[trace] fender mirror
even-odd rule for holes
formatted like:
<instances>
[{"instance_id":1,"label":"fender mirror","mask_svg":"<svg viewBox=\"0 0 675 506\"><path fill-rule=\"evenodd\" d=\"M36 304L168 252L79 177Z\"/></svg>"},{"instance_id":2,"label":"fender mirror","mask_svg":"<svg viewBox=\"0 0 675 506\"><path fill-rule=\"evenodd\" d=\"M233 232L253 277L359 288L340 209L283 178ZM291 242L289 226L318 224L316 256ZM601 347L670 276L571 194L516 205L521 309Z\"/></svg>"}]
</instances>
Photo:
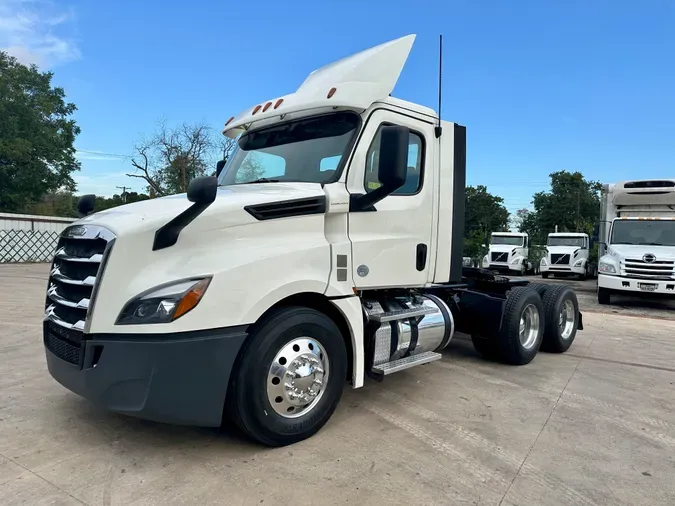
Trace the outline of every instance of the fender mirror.
<instances>
[{"instance_id":1,"label":"fender mirror","mask_svg":"<svg viewBox=\"0 0 675 506\"><path fill-rule=\"evenodd\" d=\"M90 214L94 210L95 204L95 194L88 194L80 197L77 204L77 210L80 217L84 217Z\"/></svg>"},{"instance_id":2,"label":"fender mirror","mask_svg":"<svg viewBox=\"0 0 675 506\"><path fill-rule=\"evenodd\" d=\"M217 177L213 176L206 176L200 177L194 179L189 183L187 191L187 197L189 201L199 204L210 204L215 200L217 192L218 182Z\"/></svg>"}]
</instances>

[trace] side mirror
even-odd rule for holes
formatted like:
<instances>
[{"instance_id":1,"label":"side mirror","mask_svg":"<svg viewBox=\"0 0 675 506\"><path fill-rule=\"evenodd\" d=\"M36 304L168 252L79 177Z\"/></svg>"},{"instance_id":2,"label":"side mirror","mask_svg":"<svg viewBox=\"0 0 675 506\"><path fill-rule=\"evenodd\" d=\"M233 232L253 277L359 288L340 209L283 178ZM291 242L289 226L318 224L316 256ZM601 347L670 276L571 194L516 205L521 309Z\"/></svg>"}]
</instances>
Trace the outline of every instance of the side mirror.
<instances>
[{"instance_id":1,"label":"side mirror","mask_svg":"<svg viewBox=\"0 0 675 506\"><path fill-rule=\"evenodd\" d=\"M594 225L593 232L591 239L591 241L596 242L599 240L599 224L597 221Z\"/></svg>"},{"instance_id":2,"label":"side mirror","mask_svg":"<svg viewBox=\"0 0 675 506\"><path fill-rule=\"evenodd\" d=\"M219 160L216 164L216 177L219 177L225 165L227 160L225 159L221 159L223 160Z\"/></svg>"},{"instance_id":3,"label":"side mirror","mask_svg":"<svg viewBox=\"0 0 675 506\"><path fill-rule=\"evenodd\" d=\"M384 188L388 188L388 194L392 193L405 184L407 175L407 168L409 141L409 128L398 126L384 126L381 130L381 138L379 152L379 159L378 178Z\"/></svg>"},{"instance_id":4,"label":"side mirror","mask_svg":"<svg viewBox=\"0 0 675 506\"><path fill-rule=\"evenodd\" d=\"M380 131L380 137L378 176L381 186L369 193L358 195L352 194L350 202L350 211L375 211L373 205L391 194L405 184L407 176L407 171L409 140L410 133L408 127L396 126L384 126Z\"/></svg>"},{"instance_id":5,"label":"side mirror","mask_svg":"<svg viewBox=\"0 0 675 506\"><path fill-rule=\"evenodd\" d=\"M94 210L95 204L95 194L88 194L80 197L77 204L77 210L80 217L84 217L90 214Z\"/></svg>"},{"instance_id":6,"label":"side mirror","mask_svg":"<svg viewBox=\"0 0 675 506\"><path fill-rule=\"evenodd\" d=\"M213 176L205 176L193 179L188 185L187 194L188 201L198 204L210 204L215 200L217 192L218 182L217 177Z\"/></svg>"}]
</instances>

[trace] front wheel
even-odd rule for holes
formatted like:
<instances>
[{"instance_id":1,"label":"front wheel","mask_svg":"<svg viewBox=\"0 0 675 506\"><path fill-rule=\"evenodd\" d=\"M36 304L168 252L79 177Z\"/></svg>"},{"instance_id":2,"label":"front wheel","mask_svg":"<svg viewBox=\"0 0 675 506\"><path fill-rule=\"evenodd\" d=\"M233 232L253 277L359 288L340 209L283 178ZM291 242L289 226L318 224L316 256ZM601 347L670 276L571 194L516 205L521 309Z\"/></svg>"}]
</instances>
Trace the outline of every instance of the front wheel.
<instances>
[{"instance_id":1,"label":"front wheel","mask_svg":"<svg viewBox=\"0 0 675 506\"><path fill-rule=\"evenodd\" d=\"M598 299L598 303L601 305L607 305L611 304L611 293L609 289L601 287L598 287L597 297Z\"/></svg>"},{"instance_id":2,"label":"front wheel","mask_svg":"<svg viewBox=\"0 0 675 506\"><path fill-rule=\"evenodd\" d=\"M547 272L543 272L541 273L542 277L542 278L547 279L549 277L549 273Z\"/></svg>"},{"instance_id":3,"label":"front wheel","mask_svg":"<svg viewBox=\"0 0 675 506\"><path fill-rule=\"evenodd\" d=\"M347 353L343 338L335 323L325 315L313 309L300 307L287 307L279 310L269 316L260 324L255 326L244 347L228 393L228 410L235 423L250 437L268 446L285 446L308 438L321 429L332 415L341 397L347 370Z\"/></svg>"}]
</instances>

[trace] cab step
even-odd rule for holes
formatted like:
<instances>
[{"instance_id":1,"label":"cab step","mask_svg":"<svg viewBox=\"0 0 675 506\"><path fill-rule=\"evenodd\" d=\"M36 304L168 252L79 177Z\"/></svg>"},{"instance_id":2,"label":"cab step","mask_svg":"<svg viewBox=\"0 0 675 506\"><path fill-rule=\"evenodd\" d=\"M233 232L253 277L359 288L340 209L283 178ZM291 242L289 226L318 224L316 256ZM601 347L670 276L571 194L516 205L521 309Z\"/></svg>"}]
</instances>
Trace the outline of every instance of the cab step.
<instances>
[{"instance_id":1,"label":"cab step","mask_svg":"<svg viewBox=\"0 0 675 506\"><path fill-rule=\"evenodd\" d=\"M381 323L417 317L438 312L438 309L434 307L419 306L417 307L390 311L378 314L370 315L370 320Z\"/></svg>"},{"instance_id":2,"label":"cab step","mask_svg":"<svg viewBox=\"0 0 675 506\"><path fill-rule=\"evenodd\" d=\"M442 354L429 351L415 355L376 365L372 367L373 372L384 376L416 366L432 362L442 358Z\"/></svg>"}]
</instances>

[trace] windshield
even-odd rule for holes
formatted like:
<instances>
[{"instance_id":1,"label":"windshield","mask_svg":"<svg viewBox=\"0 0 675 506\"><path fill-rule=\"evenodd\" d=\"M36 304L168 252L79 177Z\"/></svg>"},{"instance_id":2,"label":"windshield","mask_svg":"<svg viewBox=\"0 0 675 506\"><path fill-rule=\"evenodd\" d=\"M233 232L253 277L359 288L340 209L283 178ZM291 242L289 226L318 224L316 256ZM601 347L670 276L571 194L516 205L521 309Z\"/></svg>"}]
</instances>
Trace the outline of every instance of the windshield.
<instances>
[{"instance_id":1,"label":"windshield","mask_svg":"<svg viewBox=\"0 0 675 506\"><path fill-rule=\"evenodd\" d=\"M228 161L219 178L219 185L243 184L257 182L304 182L325 183L333 181L338 175L337 171L340 167L340 163L345 156L360 123L360 117L353 112L341 112L281 123L244 134L238 139L238 146Z\"/></svg>"},{"instance_id":2,"label":"windshield","mask_svg":"<svg viewBox=\"0 0 675 506\"><path fill-rule=\"evenodd\" d=\"M547 246L561 246L580 247L584 247L585 237L565 236L549 236L547 242Z\"/></svg>"},{"instance_id":3,"label":"windshield","mask_svg":"<svg viewBox=\"0 0 675 506\"><path fill-rule=\"evenodd\" d=\"M496 245L502 245L523 246L523 237L519 236L510 236L492 235L491 238L491 244Z\"/></svg>"},{"instance_id":4,"label":"windshield","mask_svg":"<svg viewBox=\"0 0 675 506\"><path fill-rule=\"evenodd\" d=\"M613 222L610 244L650 245L675 246L675 220L617 220Z\"/></svg>"}]
</instances>

